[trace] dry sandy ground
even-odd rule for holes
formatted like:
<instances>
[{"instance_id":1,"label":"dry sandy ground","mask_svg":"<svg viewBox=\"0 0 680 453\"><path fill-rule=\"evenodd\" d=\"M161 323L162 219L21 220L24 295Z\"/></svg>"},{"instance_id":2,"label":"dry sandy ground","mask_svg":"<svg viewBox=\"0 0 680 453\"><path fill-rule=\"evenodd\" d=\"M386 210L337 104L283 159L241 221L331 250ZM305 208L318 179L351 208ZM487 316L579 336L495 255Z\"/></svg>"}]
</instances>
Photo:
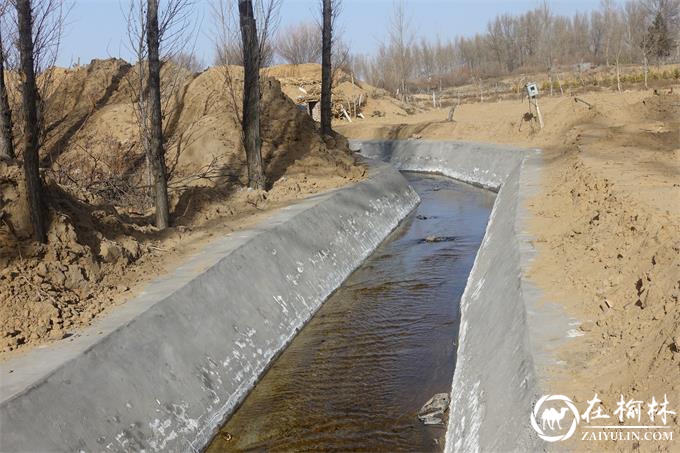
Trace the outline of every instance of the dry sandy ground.
<instances>
[{"instance_id":1,"label":"dry sandy ground","mask_svg":"<svg viewBox=\"0 0 680 453\"><path fill-rule=\"evenodd\" d=\"M46 342L71 338L98 316L130 298L154 277L168 272L190 254L205 246L211 239L263 220L272 210L310 195L362 180L366 168L357 164L343 137L321 139L313 120L284 95L278 82L268 79L263 82L262 105L263 160L269 187L266 192L246 190L245 154L241 146L238 119L234 113L241 104L241 68L229 68L234 90L227 86L226 68L213 68L197 76L165 64L163 76L165 92L174 93L164 99L167 160L171 173L170 190L173 227L161 233L152 226L153 210L146 189L148 174L135 120L133 103L136 68L120 60L104 60L72 70L54 69L54 82L47 98L46 137L41 156L49 200L49 240L47 246L32 243L20 161L0 163L0 361Z\"/></svg>"},{"instance_id":2,"label":"dry sandy ground","mask_svg":"<svg viewBox=\"0 0 680 453\"><path fill-rule=\"evenodd\" d=\"M447 111L435 111L403 119L383 118L337 125L338 130L352 138L451 139L511 144L544 149L545 165L542 177L543 191L529 203L536 218L531 226L538 254L529 276L544 292L546 300L561 303L568 315L583 321L578 335L559 352L563 365L552 370L551 391L571 397L582 406L596 393L604 403L605 413L613 414L621 395L650 403L653 396L660 403L667 394L671 409L680 414L680 196L680 96L664 91L657 97L651 92L600 93L581 96L595 107L591 109L571 98L547 98L540 100L547 127L542 131L520 119L528 106L517 101L459 106L453 123L446 122ZM674 442L572 442L570 449L680 451L680 428L676 414L667 421L674 429Z\"/></svg>"},{"instance_id":3,"label":"dry sandy ground","mask_svg":"<svg viewBox=\"0 0 680 453\"><path fill-rule=\"evenodd\" d=\"M343 117L342 110L343 106L352 117L360 111L366 117L370 118L383 116L390 118L400 117L407 118L409 114L422 110L408 105L391 97L387 91L372 86L364 82L355 79L340 69L334 73L333 88L333 112L335 117L339 118ZM317 64L303 64L299 65L282 65L262 70L269 76L276 78L281 84L282 90L290 99L297 103L301 102L307 99L319 99L321 88L321 66ZM357 111L356 113L350 105L356 105Z\"/></svg>"}]
</instances>

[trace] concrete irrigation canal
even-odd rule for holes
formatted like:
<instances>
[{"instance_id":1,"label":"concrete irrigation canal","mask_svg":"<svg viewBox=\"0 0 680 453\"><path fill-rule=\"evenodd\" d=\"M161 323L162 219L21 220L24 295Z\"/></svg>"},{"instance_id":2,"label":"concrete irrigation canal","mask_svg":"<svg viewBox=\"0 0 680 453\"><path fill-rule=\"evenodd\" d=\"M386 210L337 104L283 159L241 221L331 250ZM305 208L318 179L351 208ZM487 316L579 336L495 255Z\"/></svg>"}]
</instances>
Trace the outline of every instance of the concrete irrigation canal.
<instances>
[{"instance_id":1,"label":"concrete irrigation canal","mask_svg":"<svg viewBox=\"0 0 680 453\"><path fill-rule=\"evenodd\" d=\"M308 450L356 450L535 451L542 448L528 422L532 404L542 392L543 371L553 360L551 351L568 330L552 307L537 304L538 294L524 277L534 252L527 232L527 201L536 185L541 164L539 152L467 143L414 141L353 143L369 159L370 175L364 182L313 197L284 209L259 226L219 239L170 275L151 283L146 291L75 337L0 363L0 423L1 451L74 451L93 452L237 450L242 449ZM436 392L450 395L447 425L440 428L424 427L417 419L418 409ZM436 173L487 189L475 188L439 176L403 175L399 171Z\"/></svg>"},{"instance_id":2,"label":"concrete irrigation canal","mask_svg":"<svg viewBox=\"0 0 680 453\"><path fill-rule=\"evenodd\" d=\"M493 193L445 178L411 173L406 178L420 196L421 204L403 223L324 305L281 356L214 440L208 452L265 450L378 451L428 451L442 449L445 429L426 428L417 418L418 411L435 393L448 393L453 375L458 327L458 304L484 233L494 200Z\"/></svg>"}]
</instances>

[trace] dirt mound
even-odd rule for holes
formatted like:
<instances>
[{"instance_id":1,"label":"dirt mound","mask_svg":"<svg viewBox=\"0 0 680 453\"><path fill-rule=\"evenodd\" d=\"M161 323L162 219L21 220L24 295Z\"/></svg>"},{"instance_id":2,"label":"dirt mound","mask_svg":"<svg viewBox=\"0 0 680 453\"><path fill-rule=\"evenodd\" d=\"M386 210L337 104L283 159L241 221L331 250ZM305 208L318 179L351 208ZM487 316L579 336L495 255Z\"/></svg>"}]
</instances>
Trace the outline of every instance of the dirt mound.
<instances>
[{"instance_id":1,"label":"dirt mound","mask_svg":"<svg viewBox=\"0 0 680 453\"><path fill-rule=\"evenodd\" d=\"M9 162L0 160L0 226L5 227L0 229L0 233L2 237L0 244L11 244L17 240L25 239L29 237L31 233L31 229L30 214L27 201L24 196L26 188L22 169L17 162ZM0 249L0 261L3 254L7 254L12 247L8 247ZM7 264L0 262L0 264Z\"/></svg>"},{"instance_id":2,"label":"dirt mound","mask_svg":"<svg viewBox=\"0 0 680 453\"><path fill-rule=\"evenodd\" d=\"M309 63L307 64L286 64L273 66L264 70L266 74L277 79L290 78L320 79L321 69L321 65L316 63ZM343 78L348 77L344 74Z\"/></svg>"},{"instance_id":3,"label":"dirt mound","mask_svg":"<svg viewBox=\"0 0 680 453\"><path fill-rule=\"evenodd\" d=\"M634 395L636 399L647 401L664 394L677 394L679 381L678 354L680 350L680 218L661 214L650 205L642 204L611 180L595 172L592 163L572 151L549 167L547 176L550 189L536 201L535 208L540 214L536 240L542 252L532 271L532 276L548 293L548 298L565 302L566 307L584 321L580 328L583 336L560 353L568 365L559 369L554 376L553 389L580 400L595 393L606 403L606 411L613 412L621 395ZM677 190L672 198L680 201Z\"/></svg>"},{"instance_id":4,"label":"dirt mound","mask_svg":"<svg viewBox=\"0 0 680 453\"><path fill-rule=\"evenodd\" d=\"M401 115L397 114L371 118L364 121L338 125L337 130L350 138L392 138L407 139L417 135L430 139L464 140L510 144L522 146L552 146L573 143L579 132L575 129L581 124L603 123L607 126L617 124L622 126L630 122L632 113L649 95L641 92L627 92L623 94L611 93L590 93L582 98L594 106L591 110L585 104L576 102L572 96L542 97L539 102L545 125L541 131L536 120L524 120L529 108L528 102L506 101L491 103L462 104L456 108L451 123L447 119L450 109L439 109L412 115ZM638 119L639 112L632 117Z\"/></svg>"},{"instance_id":5,"label":"dirt mound","mask_svg":"<svg viewBox=\"0 0 680 453\"><path fill-rule=\"evenodd\" d=\"M674 115L676 118L680 113L680 94L673 93L671 94L658 94L650 96L643 100L642 104L646 107L646 112L649 114L653 114L660 119L667 120L672 118L667 115Z\"/></svg>"},{"instance_id":6,"label":"dirt mound","mask_svg":"<svg viewBox=\"0 0 680 453\"><path fill-rule=\"evenodd\" d=\"M243 178L244 155L240 142L240 120L242 73L240 68L211 68L196 77L182 75L178 82L166 75L165 84L178 83L175 93L169 100L165 127L168 138L166 143L169 166L173 170L171 184L199 171L218 172L219 167L230 166L229 175L223 172L221 176ZM62 146L59 152L61 159L54 159L57 166L66 170L82 165L83 155L95 166L97 160L106 160L107 155L113 154L120 157L123 173L138 173L144 159L135 159L128 150L139 150L138 136L133 93L130 93L127 81L121 80L115 86L109 85L104 91L111 92L108 102L87 112L80 127L67 146ZM263 144L263 157L270 170L270 185L282 175L279 166L285 166L306 155L324 149L325 145L318 135L315 124L281 93L281 86L277 81L264 79L262 96L263 114L262 126ZM115 67L117 73L123 69L133 73L135 68ZM218 175L209 175L209 179L195 182L203 185ZM115 166L115 162L104 162L110 166ZM85 71L74 71L76 76Z\"/></svg>"},{"instance_id":7,"label":"dirt mound","mask_svg":"<svg viewBox=\"0 0 680 453\"><path fill-rule=\"evenodd\" d=\"M137 122L135 84L140 70L120 60L107 60L68 70L54 69L44 77L51 77L46 102L46 138L41 158L49 199L49 244L40 246L30 242L30 221L25 201L22 171L19 162L0 162L0 301L0 353L6 353L70 335L107 308L130 297L134 289L165 269L162 264L180 260L182 253L193 251L211 237L247 225L253 215L317 192L361 179L365 173L341 137L321 139L314 121L283 94L279 81L263 79L262 102L262 149L269 192L248 191L245 155L241 144L240 121L242 74L241 68L214 68L195 76L169 64L163 67L162 82L166 94L164 124L173 223L174 227L161 233L152 226L153 210L147 187L148 175Z\"/></svg>"},{"instance_id":8,"label":"dirt mound","mask_svg":"<svg viewBox=\"0 0 680 453\"><path fill-rule=\"evenodd\" d=\"M365 117L374 116L380 117L397 115L404 116L414 113L415 109L391 97L386 91L378 89L356 79L342 70L334 72L333 89L333 97L335 117L339 119L345 119L343 109L354 118L361 112ZM283 92L297 104L301 105L307 102L319 100L321 91L321 64L304 64L302 65L286 65L276 66L266 69L265 73L281 82Z\"/></svg>"}]
</instances>

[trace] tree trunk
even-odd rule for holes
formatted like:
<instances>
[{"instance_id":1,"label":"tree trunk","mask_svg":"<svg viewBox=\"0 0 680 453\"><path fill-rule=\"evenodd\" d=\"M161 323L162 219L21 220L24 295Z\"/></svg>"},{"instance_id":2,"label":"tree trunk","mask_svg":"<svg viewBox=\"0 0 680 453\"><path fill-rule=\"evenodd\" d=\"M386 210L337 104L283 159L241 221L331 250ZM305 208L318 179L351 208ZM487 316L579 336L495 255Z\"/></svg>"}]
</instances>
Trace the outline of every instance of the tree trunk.
<instances>
[{"instance_id":1,"label":"tree trunk","mask_svg":"<svg viewBox=\"0 0 680 453\"><path fill-rule=\"evenodd\" d=\"M610 42L610 38L608 37L606 41L605 48L605 58L606 66L608 69L610 65L609 54Z\"/></svg>"},{"instance_id":2,"label":"tree trunk","mask_svg":"<svg viewBox=\"0 0 680 453\"><path fill-rule=\"evenodd\" d=\"M450 108L448 116L448 122L453 122L455 110L457 106L457 104L455 104Z\"/></svg>"},{"instance_id":3,"label":"tree trunk","mask_svg":"<svg viewBox=\"0 0 680 453\"><path fill-rule=\"evenodd\" d=\"M158 12L158 0L148 0L147 7L147 29L148 63L149 112L150 116L149 127L149 145L147 149L147 156L153 177L153 186L156 216L156 225L158 229L163 230L169 226L169 205L167 187L167 172L166 168L163 138L160 83L159 35Z\"/></svg>"},{"instance_id":4,"label":"tree trunk","mask_svg":"<svg viewBox=\"0 0 680 453\"><path fill-rule=\"evenodd\" d=\"M643 57L644 71L644 83L645 89L648 89L649 88L648 83L648 68L649 64L648 63L648 59L646 55Z\"/></svg>"},{"instance_id":5,"label":"tree trunk","mask_svg":"<svg viewBox=\"0 0 680 453\"><path fill-rule=\"evenodd\" d=\"M620 74L620 57L621 56L617 55L615 63L616 65L617 89L620 94L622 91L621 79Z\"/></svg>"},{"instance_id":6,"label":"tree trunk","mask_svg":"<svg viewBox=\"0 0 680 453\"><path fill-rule=\"evenodd\" d=\"M332 21L333 9L332 0L322 0L323 7L322 48L322 81L321 104L321 131L322 135L330 135L332 132L332 117L331 113L332 107Z\"/></svg>"},{"instance_id":7,"label":"tree trunk","mask_svg":"<svg viewBox=\"0 0 680 453\"><path fill-rule=\"evenodd\" d=\"M260 120L260 78L259 71L261 63L256 24L254 16L252 0L239 0L239 13L243 47L244 71L243 113L242 124L243 140L247 159L249 188L265 190L265 181L261 153Z\"/></svg>"},{"instance_id":8,"label":"tree trunk","mask_svg":"<svg viewBox=\"0 0 680 453\"><path fill-rule=\"evenodd\" d=\"M13 129L12 116L8 98L4 75L4 51L2 39L2 34L0 29L0 158L10 159L14 159L15 155L13 141Z\"/></svg>"},{"instance_id":9,"label":"tree trunk","mask_svg":"<svg viewBox=\"0 0 680 453\"><path fill-rule=\"evenodd\" d=\"M16 0L17 17L19 32L19 44L21 71L23 75L22 99L24 122L24 169L26 181L27 198L29 203L33 230L33 236L36 241L44 243L47 241L46 228L46 213L42 183L39 172L39 137L38 108L37 101L38 97L34 66L34 55L32 9L31 0Z\"/></svg>"},{"instance_id":10,"label":"tree trunk","mask_svg":"<svg viewBox=\"0 0 680 453\"><path fill-rule=\"evenodd\" d=\"M561 94L561 96L564 96L564 92L560 77L558 72L557 77L558 84Z\"/></svg>"}]
</instances>

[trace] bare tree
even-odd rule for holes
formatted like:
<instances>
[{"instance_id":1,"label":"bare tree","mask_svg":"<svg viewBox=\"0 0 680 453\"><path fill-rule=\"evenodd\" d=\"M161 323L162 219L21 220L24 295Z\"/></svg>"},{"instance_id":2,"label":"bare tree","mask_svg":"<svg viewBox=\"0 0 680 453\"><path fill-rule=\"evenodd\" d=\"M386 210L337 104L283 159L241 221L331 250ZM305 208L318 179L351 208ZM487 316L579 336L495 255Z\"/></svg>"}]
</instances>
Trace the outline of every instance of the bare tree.
<instances>
[{"instance_id":1,"label":"bare tree","mask_svg":"<svg viewBox=\"0 0 680 453\"><path fill-rule=\"evenodd\" d=\"M221 71L223 75L224 88L228 103L231 105L232 120L237 127L241 128L241 143L244 144L244 140L242 128L242 116L241 111L243 104L239 93L234 72L231 65L243 65L243 55L240 34L235 31L240 27L235 24L232 2L228 0L219 0L212 8L215 28L214 37L216 54L215 59L215 64Z\"/></svg>"},{"instance_id":2,"label":"bare tree","mask_svg":"<svg viewBox=\"0 0 680 453\"><path fill-rule=\"evenodd\" d=\"M243 47L244 73L243 108L242 126L248 169L249 186L254 189L265 190L265 179L262 161L261 150L260 121L260 76L259 72L260 66L260 45L258 41L257 28L253 8L252 0L239 0L239 13Z\"/></svg>"},{"instance_id":3,"label":"bare tree","mask_svg":"<svg viewBox=\"0 0 680 453\"><path fill-rule=\"evenodd\" d=\"M61 41L66 19L70 10L71 4L63 0L32 0L33 20L34 32L34 62L35 72L42 75L48 69L55 65L61 45ZM44 91L46 86L39 87ZM48 82L41 82L44 84Z\"/></svg>"},{"instance_id":4,"label":"bare tree","mask_svg":"<svg viewBox=\"0 0 680 453\"><path fill-rule=\"evenodd\" d=\"M649 29L649 38L652 54L655 58L658 66L665 58L670 56L676 45L670 31L665 18L661 12L657 12Z\"/></svg>"},{"instance_id":5,"label":"bare tree","mask_svg":"<svg viewBox=\"0 0 680 453\"><path fill-rule=\"evenodd\" d=\"M319 29L317 25L313 23L298 23L290 26L280 32L278 37L277 50L278 55L285 61L290 64L319 63L321 56L321 43L319 39Z\"/></svg>"},{"instance_id":6,"label":"bare tree","mask_svg":"<svg viewBox=\"0 0 680 453\"><path fill-rule=\"evenodd\" d=\"M214 61L214 66L219 66L236 65L243 66L243 56L240 42L235 42L230 39L228 40L221 40L216 45Z\"/></svg>"},{"instance_id":7,"label":"bare tree","mask_svg":"<svg viewBox=\"0 0 680 453\"><path fill-rule=\"evenodd\" d=\"M220 64L224 77L224 83L227 99L232 108L234 121L241 126L241 143L245 149L249 184L251 188L264 189L266 184L261 154L260 120L261 104L260 71L271 61L272 55L271 37L277 30L281 0L239 0L237 15L230 0L220 0L213 8L215 27L216 63ZM237 84L239 74L230 66L243 64L244 69L243 94Z\"/></svg>"},{"instance_id":8,"label":"bare tree","mask_svg":"<svg viewBox=\"0 0 680 453\"><path fill-rule=\"evenodd\" d=\"M618 92L622 92L621 73L621 61L624 50L626 41L625 38L626 33L625 18L624 11L617 5L611 6L610 15L610 24L611 30L609 30L610 44L610 50L613 50L614 54L614 60L616 72L617 88Z\"/></svg>"},{"instance_id":9,"label":"bare tree","mask_svg":"<svg viewBox=\"0 0 680 453\"><path fill-rule=\"evenodd\" d=\"M411 49L413 41L413 37L410 30L411 26L407 17L405 7L404 0L395 0L393 4L393 10L389 28L390 49L394 56L395 69L399 84L399 89L402 96L405 100L406 92L406 84L411 72Z\"/></svg>"},{"instance_id":10,"label":"bare tree","mask_svg":"<svg viewBox=\"0 0 680 453\"><path fill-rule=\"evenodd\" d=\"M322 135L329 135L333 133L332 128L332 96L333 82L338 71L343 70L351 72L349 50L339 37L337 26L337 22L340 15L342 4L342 0L321 0L322 69L320 110L321 122L321 131Z\"/></svg>"},{"instance_id":11,"label":"bare tree","mask_svg":"<svg viewBox=\"0 0 680 453\"><path fill-rule=\"evenodd\" d=\"M44 124L54 73L53 68L57 58L67 15L70 9L68 0L32 0L30 4L32 17L33 62L35 75L38 128L39 135L38 146L42 146L49 126ZM8 61L12 69L19 67L18 22L18 17L16 13L18 5L16 0L0 0L0 41L2 70L3 74L8 68ZM12 79L8 81L5 74L1 81L0 98L0 128L3 132L1 142L9 143L10 132L14 120L23 125L22 110L15 111L13 116L10 109L4 108L1 104L11 105L9 101L9 93L20 86L8 87L8 83L12 85ZM10 5L15 6L14 11L10 11ZM9 152L17 153L15 149Z\"/></svg>"},{"instance_id":12,"label":"bare tree","mask_svg":"<svg viewBox=\"0 0 680 453\"><path fill-rule=\"evenodd\" d=\"M628 25L628 37L632 48L636 48L640 53L642 59L644 75L644 82L645 88L648 88L649 58L652 51L652 45L648 31L651 24L650 11L639 1L634 0L626 2L626 14Z\"/></svg>"},{"instance_id":13,"label":"bare tree","mask_svg":"<svg viewBox=\"0 0 680 453\"><path fill-rule=\"evenodd\" d=\"M354 74L351 67L352 61L350 50L347 44L343 40L338 37L338 32L334 21L333 29L332 52L332 72L333 76L332 81L336 80L337 71L344 71L350 74ZM334 17L340 11L337 9L340 4L337 0L333 0L333 5Z\"/></svg>"},{"instance_id":14,"label":"bare tree","mask_svg":"<svg viewBox=\"0 0 680 453\"><path fill-rule=\"evenodd\" d=\"M172 136L167 129L171 121L163 121L177 113L173 101L179 90L186 68L180 64L166 66L166 62L192 58L193 52L191 45L195 24L191 16L192 0L167 0L162 3L158 0L132 0L125 14L128 32L128 47L137 59L135 70L127 72L125 79L129 86L132 94L141 145L146 158L147 170L147 185L150 189L155 209L155 224L160 230L169 227L169 204L167 190L170 171L166 163L166 152L171 146ZM161 68L167 68L164 72L165 76L161 79Z\"/></svg>"},{"instance_id":15,"label":"bare tree","mask_svg":"<svg viewBox=\"0 0 680 453\"><path fill-rule=\"evenodd\" d=\"M174 63L181 68L186 70L192 73L196 73L200 72L205 68L205 64L192 52L177 52L172 58L173 63Z\"/></svg>"},{"instance_id":16,"label":"bare tree","mask_svg":"<svg viewBox=\"0 0 680 453\"><path fill-rule=\"evenodd\" d=\"M235 65L244 66L242 44L239 36L237 41L232 40L220 41L219 45L216 48L216 52L214 60L214 64L218 66ZM260 56L261 64L262 68L271 66L274 62L276 51L272 44L270 43L260 49Z\"/></svg>"},{"instance_id":17,"label":"bare tree","mask_svg":"<svg viewBox=\"0 0 680 453\"><path fill-rule=\"evenodd\" d=\"M130 71L125 79L129 86L133 99L134 111L138 128L140 142L147 160L147 169L150 170L148 159L150 153L149 114L146 85L148 78L145 70L149 68L144 63L147 59L147 54L146 32L147 26L144 0L134 0L129 3L129 9L124 13L127 26L128 45L136 60L136 71ZM147 185L152 187L151 174L147 171Z\"/></svg>"},{"instance_id":18,"label":"bare tree","mask_svg":"<svg viewBox=\"0 0 680 453\"><path fill-rule=\"evenodd\" d=\"M614 36L613 34L616 32L615 21L616 20L615 15L616 6L613 0L601 0L600 2L601 18L603 26L603 45L604 61L606 66L609 66L611 61L610 59L613 47L615 47Z\"/></svg>"},{"instance_id":19,"label":"bare tree","mask_svg":"<svg viewBox=\"0 0 680 453\"><path fill-rule=\"evenodd\" d=\"M12 114L9 102L6 83L5 82L5 50L3 44L3 30L5 26L3 22L5 11L7 4L3 2L0 6L0 158L7 158L11 159L15 158L13 138L13 127Z\"/></svg>"},{"instance_id":20,"label":"bare tree","mask_svg":"<svg viewBox=\"0 0 680 453\"><path fill-rule=\"evenodd\" d=\"M153 176L155 208L156 212L156 227L161 230L168 228L170 222L168 193L167 188L167 171L165 163L165 153L163 141L163 130L161 106L160 65L159 47L160 43L160 33L158 15L158 0L148 0L147 7L147 25L148 71L149 107L150 112L149 123L149 144L147 156Z\"/></svg>"},{"instance_id":21,"label":"bare tree","mask_svg":"<svg viewBox=\"0 0 680 453\"><path fill-rule=\"evenodd\" d=\"M67 17L73 4L66 0L31 0L33 16L34 72L40 76L37 80L38 125L40 133L39 142L41 146L46 139L49 125L45 124L46 112L51 108L49 96L54 82L55 71L53 71L61 46L61 41Z\"/></svg>"},{"instance_id":22,"label":"bare tree","mask_svg":"<svg viewBox=\"0 0 680 453\"><path fill-rule=\"evenodd\" d=\"M212 5L213 16L216 25L215 40L216 53L214 61L216 65L235 65L244 66L243 51L243 44L240 29L240 19L237 12L233 10L230 0L220 0ZM279 14L282 0L252 0L255 19L258 24L257 31L259 50L259 67L263 68L273 65L276 51L271 38L277 33L279 22Z\"/></svg>"},{"instance_id":23,"label":"bare tree","mask_svg":"<svg viewBox=\"0 0 680 453\"><path fill-rule=\"evenodd\" d=\"M34 34L33 11L31 0L15 0L17 16L19 38L20 66L23 79L22 94L22 104L24 120L24 169L26 181L27 195L30 208L34 239L39 242L45 243L47 239L46 228L46 213L42 181L39 172L39 158L40 132L38 116L38 93L35 72L34 45L33 38Z\"/></svg>"},{"instance_id":24,"label":"bare tree","mask_svg":"<svg viewBox=\"0 0 680 453\"><path fill-rule=\"evenodd\" d=\"M332 62L333 22L333 0L322 0L322 73L321 96L321 131L322 135L330 135L332 132Z\"/></svg>"}]
</instances>

